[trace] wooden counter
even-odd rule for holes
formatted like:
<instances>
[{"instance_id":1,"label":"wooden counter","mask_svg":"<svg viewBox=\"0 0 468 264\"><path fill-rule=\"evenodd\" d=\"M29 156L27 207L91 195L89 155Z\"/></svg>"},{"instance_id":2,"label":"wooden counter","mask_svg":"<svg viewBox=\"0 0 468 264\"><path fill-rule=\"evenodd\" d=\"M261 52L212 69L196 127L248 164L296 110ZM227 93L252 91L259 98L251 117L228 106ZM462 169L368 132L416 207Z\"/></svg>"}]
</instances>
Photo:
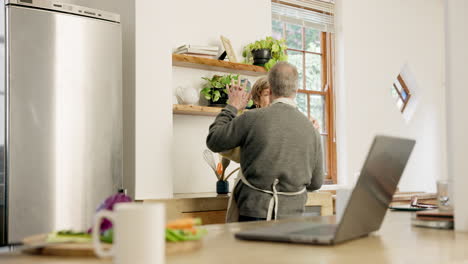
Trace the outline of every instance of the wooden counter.
<instances>
[{"instance_id":1,"label":"wooden counter","mask_svg":"<svg viewBox=\"0 0 468 264\"><path fill-rule=\"evenodd\" d=\"M196 193L192 194L176 194L173 199L148 200L144 200L145 203L158 202L162 202L166 204L166 214L168 219L174 219L186 217L197 217L201 218L204 224L217 224L224 223L229 197L229 195L219 195L215 193ZM325 216L333 214L333 201L331 193L325 192L309 192L306 204L306 213Z\"/></svg>"},{"instance_id":2,"label":"wooden counter","mask_svg":"<svg viewBox=\"0 0 468 264\"><path fill-rule=\"evenodd\" d=\"M405 263L440 264L454 264L468 263L468 233L456 233L452 231L410 227L410 213L404 212L388 212L381 230L367 237L335 246L319 246L278 243L243 241L234 239L234 233L244 229L271 224L267 222L255 223L237 223L221 225L211 225L206 227L210 232L204 240L204 246L196 252L166 258L166 264L185 264L190 263L194 264L243 263L265 263L269 264L276 263L320 264L324 263L331 264L353 264L376 263L382 264ZM0 264L67 264L78 263L85 264L112 263L111 260L56 258L17 255L0 255ZM320 221L320 218L315 218L310 221Z\"/></svg>"}]
</instances>

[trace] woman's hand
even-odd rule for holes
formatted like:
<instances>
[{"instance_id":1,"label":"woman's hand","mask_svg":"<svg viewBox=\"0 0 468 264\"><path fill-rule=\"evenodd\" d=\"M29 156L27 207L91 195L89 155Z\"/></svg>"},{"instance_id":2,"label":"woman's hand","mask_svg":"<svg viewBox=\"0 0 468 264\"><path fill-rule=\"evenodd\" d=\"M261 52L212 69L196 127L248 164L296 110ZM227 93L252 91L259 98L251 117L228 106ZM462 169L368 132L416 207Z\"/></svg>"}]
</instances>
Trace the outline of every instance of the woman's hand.
<instances>
[{"instance_id":1,"label":"woman's hand","mask_svg":"<svg viewBox=\"0 0 468 264\"><path fill-rule=\"evenodd\" d=\"M240 80L236 81L237 80L232 80L230 85L226 85L226 88L228 96L229 104L236 108L238 110L243 110L247 105L251 97L250 93L246 91L247 82L245 82L243 86L240 84Z\"/></svg>"},{"instance_id":2,"label":"woman's hand","mask_svg":"<svg viewBox=\"0 0 468 264\"><path fill-rule=\"evenodd\" d=\"M312 117L311 116L309 120L311 120L314 127L317 131L320 131L320 124L318 120Z\"/></svg>"}]
</instances>

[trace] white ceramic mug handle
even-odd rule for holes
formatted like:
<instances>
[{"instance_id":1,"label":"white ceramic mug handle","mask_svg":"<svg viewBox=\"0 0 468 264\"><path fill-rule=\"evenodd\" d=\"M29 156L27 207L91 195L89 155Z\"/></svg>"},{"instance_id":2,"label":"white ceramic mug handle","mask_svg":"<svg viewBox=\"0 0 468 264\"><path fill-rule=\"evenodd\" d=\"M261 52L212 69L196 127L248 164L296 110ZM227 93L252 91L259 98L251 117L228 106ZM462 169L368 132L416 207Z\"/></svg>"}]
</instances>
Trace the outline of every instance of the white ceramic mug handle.
<instances>
[{"instance_id":1,"label":"white ceramic mug handle","mask_svg":"<svg viewBox=\"0 0 468 264\"><path fill-rule=\"evenodd\" d=\"M114 246L113 246L108 250L104 250L100 241L100 228L102 220L102 219L106 218L110 221L114 222L115 216L116 215L112 212L107 210L102 210L96 214L94 221L94 225L92 231L92 235L93 245L94 251L98 257L104 258L105 257L109 257L114 255Z\"/></svg>"}]
</instances>

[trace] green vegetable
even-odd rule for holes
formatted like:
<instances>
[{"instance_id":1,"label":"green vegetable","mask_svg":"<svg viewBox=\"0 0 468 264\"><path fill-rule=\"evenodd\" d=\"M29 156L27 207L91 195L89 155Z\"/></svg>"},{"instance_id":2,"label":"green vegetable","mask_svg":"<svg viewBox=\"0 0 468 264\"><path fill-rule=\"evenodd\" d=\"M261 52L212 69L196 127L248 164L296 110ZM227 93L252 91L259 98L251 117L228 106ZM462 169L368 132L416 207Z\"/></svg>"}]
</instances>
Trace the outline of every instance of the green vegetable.
<instances>
[{"instance_id":1,"label":"green vegetable","mask_svg":"<svg viewBox=\"0 0 468 264\"><path fill-rule=\"evenodd\" d=\"M55 243L66 242L71 242L82 243L91 242L92 240L91 235L87 233L83 232L76 232L69 230L64 230L56 232L55 232L48 234L46 241L47 242Z\"/></svg>"},{"instance_id":2,"label":"green vegetable","mask_svg":"<svg viewBox=\"0 0 468 264\"><path fill-rule=\"evenodd\" d=\"M180 241L177 235L174 234L168 229L165 230L166 237L166 241L172 242L176 242Z\"/></svg>"},{"instance_id":3,"label":"green vegetable","mask_svg":"<svg viewBox=\"0 0 468 264\"><path fill-rule=\"evenodd\" d=\"M62 242L87 243L92 243L92 237L90 234L83 232L76 232L69 230L63 230L56 232L50 233L47 238L47 242L57 243ZM174 242L191 241L200 240L203 236L207 234L207 230L202 228L197 228L194 235L191 230L178 229L174 229L166 228L165 233L165 237L166 241L170 242ZM106 230L100 238L101 241L105 243L113 243L113 228Z\"/></svg>"},{"instance_id":4,"label":"green vegetable","mask_svg":"<svg viewBox=\"0 0 468 264\"><path fill-rule=\"evenodd\" d=\"M196 235L191 232L185 230L181 230L166 228L166 240L171 242L192 241L201 239L207 232L207 230L205 229L197 229Z\"/></svg>"},{"instance_id":5,"label":"green vegetable","mask_svg":"<svg viewBox=\"0 0 468 264\"><path fill-rule=\"evenodd\" d=\"M85 243L91 243L92 241L92 235L85 232L77 232L70 230L61 230L61 231L50 233L47 237L47 242L56 243L64 242ZM106 230L100 238L101 241L107 243L112 243L113 231L112 227L111 229Z\"/></svg>"},{"instance_id":6,"label":"green vegetable","mask_svg":"<svg viewBox=\"0 0 468 264\"><path fill-rule=\"evenodd\" d=\"M100 240L105 243L113 243L113 228L107 230L101 235Z\"/></svg>"}]
</instances>

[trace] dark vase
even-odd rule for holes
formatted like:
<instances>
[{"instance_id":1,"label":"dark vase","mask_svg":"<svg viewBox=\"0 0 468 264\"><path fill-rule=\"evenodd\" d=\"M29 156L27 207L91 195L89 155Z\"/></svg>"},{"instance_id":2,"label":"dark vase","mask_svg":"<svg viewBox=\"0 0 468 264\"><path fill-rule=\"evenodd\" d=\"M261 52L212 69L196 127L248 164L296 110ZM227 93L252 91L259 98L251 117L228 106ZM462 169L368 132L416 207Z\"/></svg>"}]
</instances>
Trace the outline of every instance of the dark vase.
<instances>
[{"instance_id":1,"label":"dark vase","mask_svg":"<svg viewBox=\"0 0 468 264\"><path fill-rule=\"evenodd\" d=\"M259 49L255 50L252 50L252 54L254 61L254 65L263 65L268 62L271 58L271 50L269 49Z\"/></svg>"},{"instance_id":2,"label":"dark vase","mask_svg":"<svg viewBox=\"0 0 468 264\"><path fill-rule=\"evenodd\" d=\"M221 97L215 102L214 103L211 98L209 101L209 106L218 107L225 107L227 105L228 95L222 91L220 91L221 93Z\"/></svg>"},{"instance_id":3,"label":"dark vase","mask_svg":"<svg viewBox=\"0 0 468 264\"><path fill-rule=\"evenodd\" d=\"M218 180L216 186L216 190L218 194L225 194L229 193L229 183L228 181Z\"/></svg>"}]
</instances>

